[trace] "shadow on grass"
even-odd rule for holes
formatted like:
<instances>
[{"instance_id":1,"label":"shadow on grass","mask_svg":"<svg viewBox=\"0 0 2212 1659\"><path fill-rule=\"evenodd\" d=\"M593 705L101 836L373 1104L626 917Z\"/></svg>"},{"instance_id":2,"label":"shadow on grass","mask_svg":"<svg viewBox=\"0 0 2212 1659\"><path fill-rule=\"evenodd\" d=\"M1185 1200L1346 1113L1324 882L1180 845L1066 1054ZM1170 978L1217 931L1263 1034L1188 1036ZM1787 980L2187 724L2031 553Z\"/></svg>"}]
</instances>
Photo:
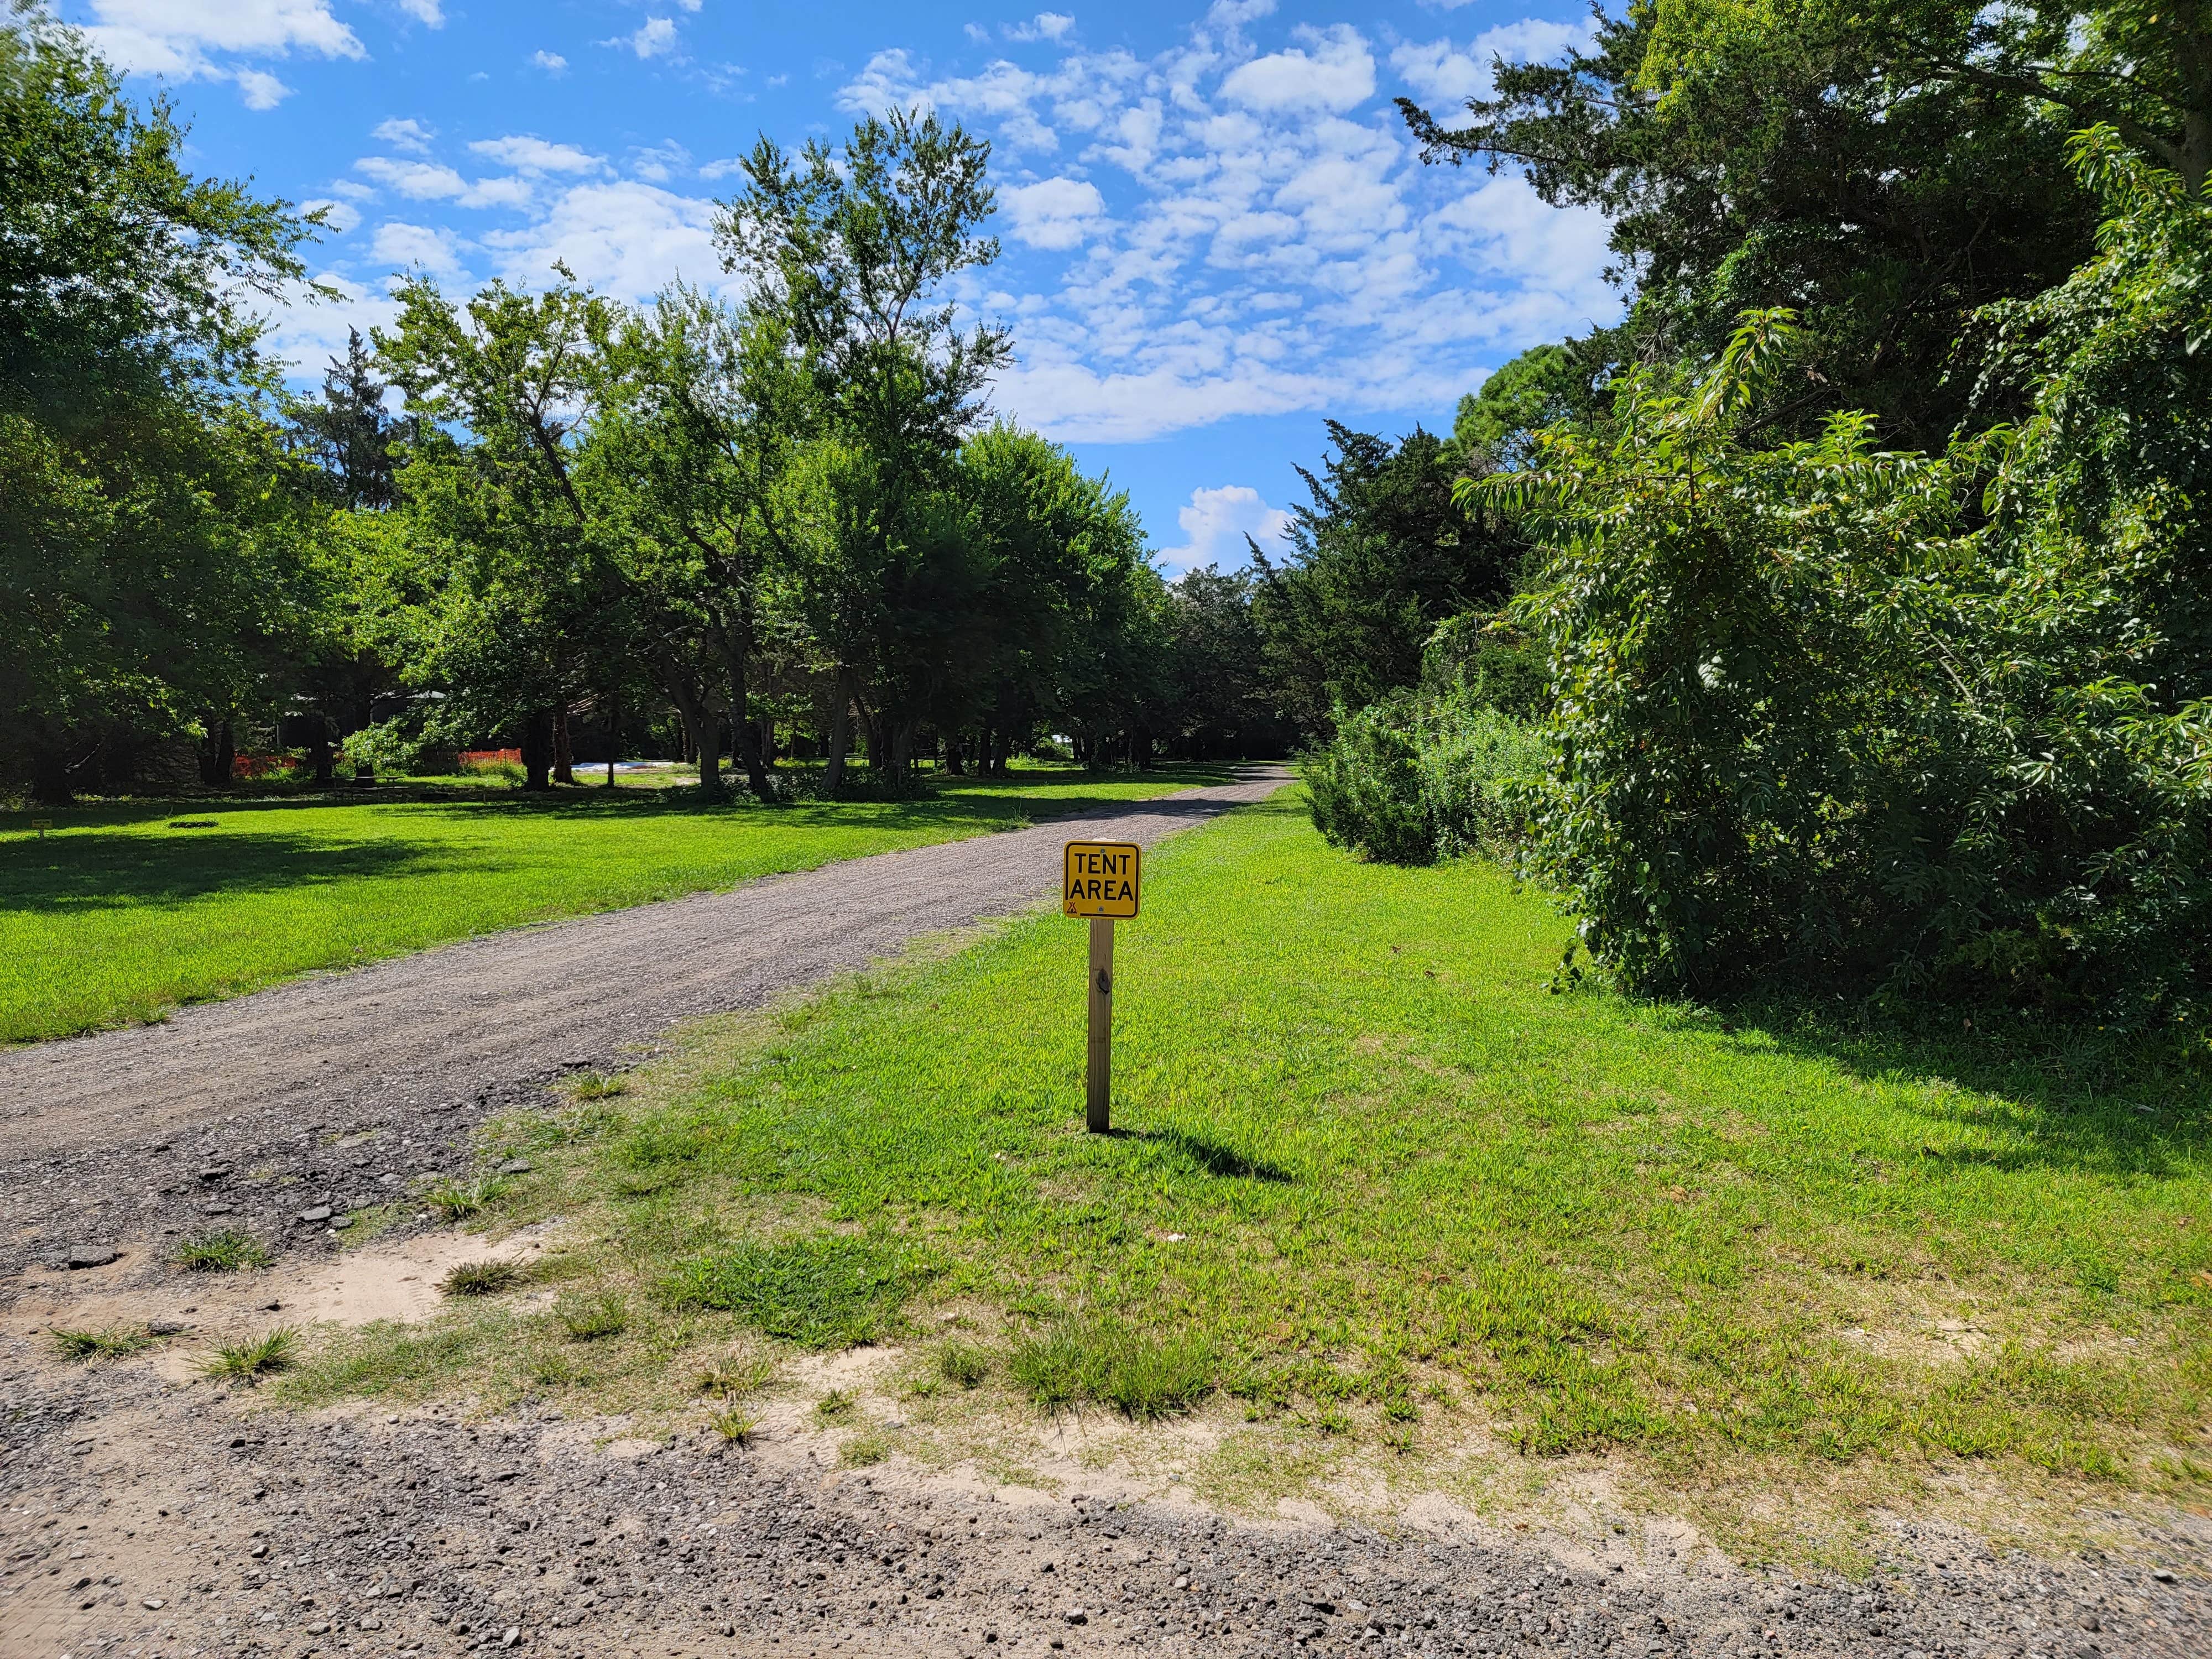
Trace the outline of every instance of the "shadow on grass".
<instances>
[{"instance_id":1,"label":"shadow on grass","mask_svg":"<svg viewBox=\"0 0 2212 1659\"><path fill-rule=\"evenodd\" d=\"M959 787L893 801L812 801L764 805L742 795L720 802L702 801L695 790L495 792L463 787L444 791L363 792L309 797L207 797L43 810L57 832L41 840L29 834L33 814L0 812L0 914L180 902L228 893L266 892L346 878L491 874L502 866L495 847L450 845L436 831L440 824L476 830L502 824L575 825L698 819L790 830L857 829L942 837L976 825L1014 826L1141 811L1182 821L1212 817L1224 809L1216 802L1130 799L1087 792L1038 798L1019 793L1054 775L1039 772L988 781L958 780ZM1186 768L1152 775L1186 787L1233 779L1237 768ZM1065 782L1096 785L1113 781L1070 770ZM225 815L252 813L252 823L228 829ZM204 825L211 825L143 833L182 820Z\"/></svg>"},{"instance_id":2,"label":"shadow on grass","mask_svg":"<svg viewBox=\"0 0 2212 1659\"><path fill-rule=\"evenodd\" d=\"M1923 1109L1930 1127L1966 1125L1996 1132L2001 1145L1953 1148L1930 1143L1921 1154L1936 1164L2002 1171L2091 1171L2112 1176L2178 1175L2200 1165L2212 1133L2212 1056L2173 1037L2102 1030L2090 1024L1932 1010L1899 1018L1862 1010L1841 1014L1770 1002L1728 1009L1745 1050L1761 1039L1784 1054L1825 1062L1865 1083L1899 1085L1950 1085Z\"/></svg>"},{"instance_id":3,"label":"shadow on grass","mask_svg":"<svg viewBox=\"0 0 2212 1659\"><path fill-rule=\"evenodd\" d=\"M1248 1180L1284 1184L1294 1183L1297 1178L1292 1171L1263 1159L1252 1158L1221 1142L1178 1128L1164 1129L1114 1130L1114 1136L1144 1144L1167 1161L1213 1178Z\"/></svg>"}]
</instances>

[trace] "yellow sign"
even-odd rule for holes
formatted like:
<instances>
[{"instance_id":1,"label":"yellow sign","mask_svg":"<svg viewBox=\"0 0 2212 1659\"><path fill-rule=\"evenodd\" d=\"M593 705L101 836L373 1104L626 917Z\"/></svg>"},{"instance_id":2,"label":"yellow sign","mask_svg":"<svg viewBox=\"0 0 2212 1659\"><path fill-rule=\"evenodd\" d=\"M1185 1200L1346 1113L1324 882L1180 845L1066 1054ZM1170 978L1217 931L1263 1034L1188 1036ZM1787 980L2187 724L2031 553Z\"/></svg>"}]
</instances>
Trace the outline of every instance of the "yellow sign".
<instances>
[{"instance_id":1,"label":"yellow sign","mask_svg":"<svg viewBox=\"0 0 2212 1659\"><path fill-rule=\"evenodd\" d=\"M1076 917L1129 919L1138 915L1140 876L1140 848L1132 842L1072 842L1066 844L1063 893L1063 914Z\"/></svg>"}]
</instances>

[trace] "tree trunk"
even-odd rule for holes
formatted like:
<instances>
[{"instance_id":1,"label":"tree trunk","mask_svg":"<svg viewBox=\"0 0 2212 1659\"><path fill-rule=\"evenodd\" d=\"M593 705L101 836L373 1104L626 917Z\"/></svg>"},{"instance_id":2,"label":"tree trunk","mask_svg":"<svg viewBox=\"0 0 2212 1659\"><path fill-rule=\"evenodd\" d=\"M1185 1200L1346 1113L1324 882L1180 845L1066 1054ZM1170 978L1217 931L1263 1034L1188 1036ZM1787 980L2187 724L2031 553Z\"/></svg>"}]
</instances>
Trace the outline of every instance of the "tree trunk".
<instances>
[{"instance_id":1,"label":"tree trunk","mask_svg":"<svg viewBox=\"0 0 2212 1659\"><path fill-rule=\"evenodd\" d=\"M313 769L313 781L319 786L327 786L332 781L334 774L334 756L328 719L319 714L313 716L315 734L307 745L310 760Z\"/></svg>"},{"instance_id":2,"label":"tree trunk","mask_svg":"<svg viewBox=\"0 0 2212 1659\"><path fill-rule=\"evenodd\" d=\"M575 781L574 771L574 753L569 726L569 708L564 701L556 706L553 717L553 782L572 786Z\"/></svg>"},{"instance_id":3,"label":"tree trunk","mask_svg":"<svg viewBox=\"0 0 2212 1659\"><path fill-rule=\"evenodd\" d=\"M758 718L760 757L764 769L772 772L777 763L775 717L772 712L764 711Z\"/></svg>"},{"instance_id":4,"label":"tree trunk","mask_svg":"<svg viewBox=\"0 0 2212 1659\"><path fill-rule=\"evenodd\" d=\"M236 754L234 729L231 720L226 717L220 724L216 750L214 769L216 775L214 781L218 787L228 787L234 781Z\"/></svg>"},{"instance_id":5,"label":"tree trunk","mask_svg":"<svg viewBox=\"0 0 2212 1659\"><path fill-rule=\"evenodd\" d=\"M852 680L850 671L842 666L836 672L831 699L826 773L826 786L833 796L842 786L850 738L850 719L852 696Z\"/></svg>"},{"instance_id":6,"label":"tree trunk","mask_svg":"<svg viewBox=\"0 0 2212 1659\"><path fill-rule=\"evenodd\" d=\"M553 758L553 717L550 708L539 708L531 712L526 720L520 751L526 773L524 789L531 791L544 791L550 788L550 772Z\"/></svg>"},{"instance_id":7,"label":"tree trunk","mask_svg":"<svg viewBox=\"0 0 2212 1659\"><path fill-rule=\"evenodd\" d=\"M48 805L67 805L74 801L70 768L62 750L40 744L32 750L33 775L31 798L37 804Z\"/></svg>"},{"instance_id":8,"label":"tree trunk","mask_svg":"<svg viewBox=\"0 0 2212 1659\"><path fill-rule=\"evenodd\" d=\"M889 764L892 775L903 782L911 776L914 766L913 746L917 722L914 718L884 716L884 723L888 727Z\"/></svg>"},{"instance_id":9,"label":"tree trunk","mask_svg":"<svg viewBox=\"0 0 2212 1659\"><path fill-rule=\"evenodd\" d=\"M609 713L605 788L616 788L616 761L619 729L620 713L618 700L611 699Z\"/></svg>"},{"instance_id":10,"label":"tree trunk","mask_svg":"<svg viewBox=\"0 0 2212 1659\"><path fill-rule=\"evenodd\" d=\"M373 723L373 696L364 695L356 701L355 710L355 732L364 730ZM374 765L356 757L355 763L355 781L357 786L373 785L374 779Z\"/></svg>"},{"instance_id":11,"label":"tree trunk","mask_svg":"<svg viewBox=\"0 0 2212 1659\"><path fill-rule=\"evenodd\" d=\"M885 750L886 747L883 717L863 708L868 767L872 775L880 774L884 768L886 761Z\"/></svg>"},{"instance_id":12,"label":"tree trunk","mask_svg":"<svg viewBox=\"0 0 2212 1659\"><path fill-rule=\"evenodd\" d=\"M945 747L945 763L947 772L953 776L963 775L963 751L959 738L957 735L946 737Z\"/></svg>"},{"instance_id":13,"label":"tree trunk","mask_svg":"<svg viewBox=\"0 0 2212 1659\"><path fill-rule=\"evenodd\" d=\"M720 714L688 699L678 704L687 732L688 744L696 755L699 775L699 795L703 801L718 804L726 799L726 787L720 770Z\"/></svg>"},{"instance_id":14,"label":"tree trunk","mask_svg":"<svg viewBox=\"0 0 2212 1659\"><path fill-rule=\"evenodd\" d=\"M726 635L725 653L728 670L732 732L738 758L744 769L749 789L757 799L766 800L771 793L763 759L760 727L749 715L750 702L746 680L747 650L741 638L732 633Z\"/></svg>"}]
</instances>

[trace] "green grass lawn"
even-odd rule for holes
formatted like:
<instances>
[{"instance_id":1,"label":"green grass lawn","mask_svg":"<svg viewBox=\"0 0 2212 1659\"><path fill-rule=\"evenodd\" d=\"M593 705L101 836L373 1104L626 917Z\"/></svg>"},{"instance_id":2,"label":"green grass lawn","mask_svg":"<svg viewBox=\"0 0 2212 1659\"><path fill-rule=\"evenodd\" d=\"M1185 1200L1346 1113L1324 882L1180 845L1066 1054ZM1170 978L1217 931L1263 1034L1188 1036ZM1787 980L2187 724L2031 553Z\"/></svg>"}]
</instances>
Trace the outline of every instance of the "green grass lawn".
<instances>
[{"instance_id":1,"label":"green grass lawn","mask_svg":"<svg viewBox=\"0 0 2212 1659\"><path fill-rule=\"evenodd\" d=\"M306 970L343 967L500 928L659 899L843 859L1019 826L1036 817L1147 797L1222 778L1222 769L1182 768L1126 780L1096 780L1072 769L1023 769L1005 781L946 780L932 796L912 802L700 807L688 795L657 789L585 790L534 799L508 789L451 790L440 800L358 804L337 798L147 804L0 814L0 1042L43 1039L155 1018L179 1003L240 994ZM43 840L31 830L34 815L54 824Z\"/></svg>"},{"instance_id":2,"label":"green grass lawn","mask_svg":"<svg viewBox=\"0 0 2212 1659\"><path fill-rule=\"evenodd\" d=\"M685 1347L727 1340L730 1319L799 1346L831 1346L933 1327L926 1307L988 1307L989 1368L1035 1403L1093 1400L1142 1417L1214 1400L1273 1431L1415 1454L1482 1423L1534 1457L1626 1454L1662 1486L1723 1482L1750 1471L2006 1470L2111 1491L2202 1490L2212 1457L2212 1177L2202 1076L2147 1073L2124 1085L2064 1054L1745 1023L1549 983L1570 929L1544 900L1478 862L1413 871L1357 863L1320 842L1290 793L1173 840L1148 858L1144 918L1120 929L1115 1135L1081 1133L1085 926L1049 915L1015 921L957 954L875 976L782 1012L708 1028L685 1054L567 1116L516 1126L539 1171L503 1202L514 1221L562 1212L592 1240L561 1271L595 1275L630 1308L629 1331L574 1370L561 1338L515 1313L478 1312L427 1336L387 1333L325 1361L310 1392L428 1387L456 1366L509 1397L633 1364L664 1379Z\"/></svg>"}]
</instances>

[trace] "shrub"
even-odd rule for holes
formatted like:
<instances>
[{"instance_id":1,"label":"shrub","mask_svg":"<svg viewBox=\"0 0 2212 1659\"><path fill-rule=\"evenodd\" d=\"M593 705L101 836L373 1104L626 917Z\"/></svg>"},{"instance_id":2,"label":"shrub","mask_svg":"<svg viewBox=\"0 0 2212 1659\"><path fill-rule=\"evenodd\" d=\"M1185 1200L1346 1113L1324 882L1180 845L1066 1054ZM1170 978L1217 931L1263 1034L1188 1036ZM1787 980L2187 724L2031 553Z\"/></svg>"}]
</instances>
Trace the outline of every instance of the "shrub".
<instances>
[{"instance_id":1,"label":"shrub","mask_svg":"<svg viewBox=\"0 0 2212 1659\"><path fill-rule=\"evenodd\" d=\"M1419 866L1477 849L1501 854L1511 844L1519 823L1518 795L1542 771L1542 746L1530 727L1482 702L1477 690L1460 683L1443 692L1403 690L1356 714L1340 714L1334 740L1306 757L1304 772L1315 825L1330 842L1386 862Z\"/></svg>"},{"instance_id":2,"label":"shrub","mask_svg":"<svg viewBox=\"0 0 2212 1659\"><path fill-rule=\"evenodd\" d=\"M1547 647L1559 696L1546 726L1557 763L1528 797L1530 867L1565 891L1593 952L1638 989L1712 994L1763 975L1838 990L2007 1001L2136 1024L2203 1018L2212 968L2212 641L2201 598L2212 467L2202 436L2212 396L2212 295L2191 274L2212 263L2212 208L2120 153L2107 136L2083 140L2083 166L2112 205L2098 259L2050 295L2002 311L1993 380L2030 392L2032 418L1934 456L1875 451L1870 416L1836 414L1816 439L1760 448L1767 412L1790 397L1798 336L1789 313L1751 313L1717 365L1686 388L1641 372L1619 384L1608 432L1542 434L1530 469L1465 486L1523 510L1547 562L1512 614Z\"/></svg>"},{"instance_id":3,"label":"shrub","mask_svg":"<svg viewBox=\"0 0 2212 1659\"><path fill-rule=\"evenodd\" d=\"M173 1259L178 1264L194 1271L234 1271L269 1267L273 1258L268 1246L252 1234L235 1228L219 1228L196 1234L179 1244Z\"/></svg>"}]
</instances>

